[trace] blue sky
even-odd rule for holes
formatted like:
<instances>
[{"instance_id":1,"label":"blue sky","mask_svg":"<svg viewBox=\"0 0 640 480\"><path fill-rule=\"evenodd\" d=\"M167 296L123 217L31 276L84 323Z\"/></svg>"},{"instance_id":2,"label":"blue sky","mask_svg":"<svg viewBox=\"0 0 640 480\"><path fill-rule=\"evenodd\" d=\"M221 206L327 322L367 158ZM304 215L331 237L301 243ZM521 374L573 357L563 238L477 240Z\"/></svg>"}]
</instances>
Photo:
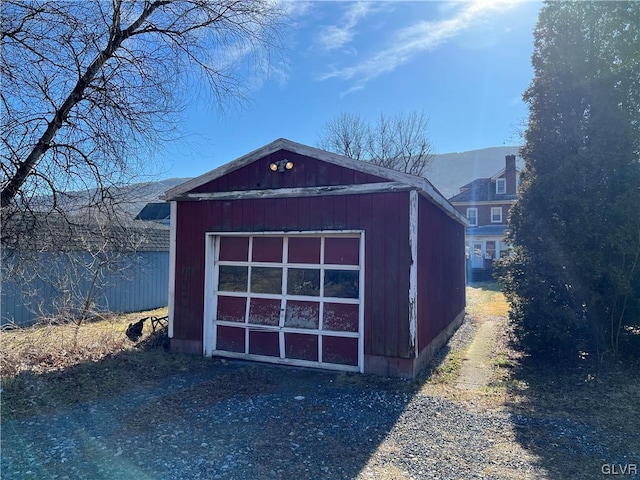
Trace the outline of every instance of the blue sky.
<instances>
[{"instance_id":1,"label":"blue sky","mask_svg":"<svg viewBox=\"0 0 640 480\"><path fill-rule=\"evenodd\" d=\"M509 0L451 2L419 1L407 2L350 2L330 1L286 3L290 13L290 28L283 34L286 50L268 72L262 71L247 77L247 97L242 107L232 107L220 112L207 102L197 100L186 110L181 132L183 139L168 146L163 153L163 177L183 177L199 175L281 137L316 146L323 124L341 112L356 113L372 121L382 112L387 115L414 110L423 111L430 120L429 135L436 153L459 152L488 147L520 144L518 133L527 118L527 109L520 97L532 79L531 55L533 48L533 32L541 2Z\"/></svg>"}]
</instances>

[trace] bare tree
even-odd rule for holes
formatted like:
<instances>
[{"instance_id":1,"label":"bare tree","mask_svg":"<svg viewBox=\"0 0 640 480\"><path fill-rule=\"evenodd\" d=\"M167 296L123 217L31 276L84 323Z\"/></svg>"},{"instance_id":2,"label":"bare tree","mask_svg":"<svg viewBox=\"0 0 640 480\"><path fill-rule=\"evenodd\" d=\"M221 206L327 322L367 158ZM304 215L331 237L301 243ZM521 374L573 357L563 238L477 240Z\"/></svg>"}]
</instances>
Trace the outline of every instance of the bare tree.
<instances>
[{"instance_id":1,"label":"bare tree","mask_svg":"<svg viewBox=\"0 0 640 480\"><path fill-rule=\"evenodd\" d=\"M53 197L51 208L56 209L61 191L94 189L98 192L96 203L109 201L109 187L123 182L129 172L139 170L149 158L149 152L168 138L176 125L179 112L203 77L217 103L241 96L243 75L249 66L261 68L278 49L282 12L276 3L266 0L115 0L106 1L2 0L0 73L2 77L0 104L2 111L2 137L1 204L5 219L13 212L23 210L46 195Z\"/></svg>"},{"instance_id":2,"label":"bare tree","mask_svg":"<svg viewBox=\"0 0 640 480\"><path fill-rule=\"evenodd\" d=\"M324 125L319 142L319 146L325 150L334 152L358 160L363 160L366 155L369 132L369 127L363 118L357 114L341 113L335 117Z\"/></svg>"},{"instance_id":3,"label":"bare tree","mask_svg":"<svg viewBox=\"0 0 640 480\"><path fill-rule=\"evenodd\" d=\"M267 71L272 56L280 51L280 34L284 11L272 0L3 0L0 4L0 69L1 165L0 173L2 228L2 278L21 286L33 312L79 323L95 312L105 288L139 266L137 251L148 233L127 225L122 214L135 192L121 188L137 180L160 145L176 138L182 109L197 96L220 107L233 100L242 100L245 75Z\"/></svg>"},{"instance_id":4,"label":"bare tree","mask_svg":"<svg viewBox=\"0 0 640 480\"><path fill-rule=\"evenodd\" d=\"M155 251L159 242L168 242L168 232L160 226L135 224L129 220L116 224L113 218L72 218L79 223L71 223L70 218L49 214L35 221L31 216L12 218L3 228L5 237L27 236L30 244L20 243L21 250L9 250L3 257L3 272L10 282L8 298L11 306L19 299L22 305L40 322L72 322L78 327L86 320L108 311L111 306L107 301L111 289L118 300L125 292L124 283L152 275L155 265L146 253ZM3 311L3 322L13 320Z\"/></svg>"},{"instance_id":5,"label":"bare tree","mask_svg":"<svg viewBox=\"0 0 640 480\"><path fill-rule=\"evenodd\" d=\"M390 116L381 113L374 123L367 123L360 115L341 113L326 123L320 134L319 147L355 159L369 161L378 165L419 176L424 175L433 157L432 146L427 133L429 122L424 112L411 111Z\"/></svg>"},{"instance_id":6,"label":"bare tree","mask_svg":"<svg viewBox=\"0 0 640 480\"><path fill-rule=\"evenodd\" d=\"M122 220L123 204L129 203L131 191L120 188L133 182L149 162L155 149L177 137L180 113L195 94L219 107L244 97L243 83L247 75L267 72L273 55L280 51L280 34L284 13L278 3L268 0L3 0L0 4L0 73L1 162L0 176L2 225L1 241L3 278L25 286L38 285L54 290L53 305L42 305L42 292L33 287L32 308L57 312L65 318L80 322L94 310L97 297L109 279L131 267L139 243L145 241L143 232L134 233Z\"/></svg>"}]
</instances>

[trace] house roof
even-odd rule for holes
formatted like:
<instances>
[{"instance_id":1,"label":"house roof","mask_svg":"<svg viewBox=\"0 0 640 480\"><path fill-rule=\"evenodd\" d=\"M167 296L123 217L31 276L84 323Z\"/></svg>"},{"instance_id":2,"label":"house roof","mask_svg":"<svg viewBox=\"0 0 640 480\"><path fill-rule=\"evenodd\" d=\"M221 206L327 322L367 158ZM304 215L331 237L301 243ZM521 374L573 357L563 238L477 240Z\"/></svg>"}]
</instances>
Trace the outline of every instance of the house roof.
<instances>
[{"instance_id":1,"label":"house roof","mask_svg":"<svg viewBox=\"0 0 640 480\"><path fill-rule=\"evenodd\" d=\"M369 162L356 160L330 152L291 141L287 139L281 138L204 174L166 191L161 199L169 201L182 200L184 195L200 186L212 181L268 155L280 150L284 150L314 158L332 164L376 176L392 182L397 182L417 191L434 204L444 211L447 215L461 223L467 225L467 221L427 179L382 167ZM246 198L246 192L242 193Z\"/></svg>"},{"instance_id":2,"label":"house roof","mask_svg":"<svg viewBox=\"0 0 640 480\"><path fill-rule=\"evenodd\" d=\"M487 225L475 227L467 227L466 232L467 236L504 236L507 230L507 225L501 224L499 225Z\"/></svg>"},{"instance_id":3,"label":"house roof","mask_svg":"<svg viewBox=\"0 0 640 480\"><path fill-rule=\"evenodd\" d=\"M500 178L500 175L488 178L479 178L461 187L461 192L448 199L450 203L464 202L500 201L502 200L507 201L516 200L516 195L496 194L495 179Z\"/></svg>"},{"instance_id":4,"label":"house roof","mask_svg":"<svg viewBox=\"0 0 640 480\"><path fill-rule=\"evenodd\" d=\"M169 250L169 226L153 223L119 220L118 223L105 224L95 221L86 221L81 219L65 218L54 215L40 215L36 214L13 218L2 228L3 246L10 250L50 252L94 251L135 252L160 252Z\"/></svg>"},{"instance_id":5,"label":"house roof","mask_svg":"<svg viewBox=\"0 0 640 480\"><path fill-rule=\"evenodd\" d=\"M166 220L170 218L170 204L166 202L161 202L157 203L147 203L140 212L136 215L135 220L153 221Z\"/></svg>"}]
</instances>

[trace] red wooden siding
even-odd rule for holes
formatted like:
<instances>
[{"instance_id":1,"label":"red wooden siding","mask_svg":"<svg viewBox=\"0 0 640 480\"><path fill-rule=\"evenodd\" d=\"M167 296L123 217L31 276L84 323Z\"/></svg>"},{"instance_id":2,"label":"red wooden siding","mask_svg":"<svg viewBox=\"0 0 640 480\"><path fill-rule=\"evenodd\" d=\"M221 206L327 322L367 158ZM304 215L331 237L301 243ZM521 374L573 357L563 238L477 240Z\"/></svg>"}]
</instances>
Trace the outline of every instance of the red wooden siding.
<instances>
[{"instance_id":1,"label":"red wooden siding","mask_svg":"<svg viewBox=\"0 0 640 480\"><path fill-rule=\"evenodd\" d=\"M463 225L453 221L444 213L425 198L419 197L418 259L418 344L420 352L442 331L448 326L465 307L465 258L464 254L465 244L465 229Z\"/></svg>"},{"instance_id":2,"label":"red wooden siding","mask_svg":"<svg viewBox=\"0 0 640 480\"><path fill-rule=\"evenodd\" d=\"M389 180L318 160L313 158L284 150L280 150L274 153L231 172L217 179L202 185L193 190L194 193L235 191L286 188L342 185L384 182ZM288 159L294 163L294 168L283 173L270 171L269 164L284 159ZM298 205L297 199L289 199L290 209L295 209Z\"/></svg>"},{"instance_id":3,"label":"red wooden siding","mask_svg":"<svg viewBox=\"0 0 640 480\"><path fill-rule=\"evenodd\" d=\"M186 340L202 340L203 332L202 312L204 307L204 300L203 296L205 253L204 244L205 240L202 235L195 235L190 232L202 229L202 210L197 203L187 202L178 202L178 206L176 241L176 255L174 317L174 338ZM191 318L194 312L201 312L198 319Z\"/></svg>"},{"instance_id":4,"label":"red wooden siding","mask_svg":"<svg viewBox=\"0 0 640 480\"><path fill-rule=\"evenodd\" d=\"M257 232L315 230L365 230L365 326L364 349L366 354L411 358L408 322L408 301L410 256L408 227L409 221L409 192L404 192L300 198L255 199L227 201L178 202L174 331L174 339L202 342L204 295L204 257L206 232ZM348 341L340 339L325 346L327 355L335 355L339 363L357 364L357 358L341 358L341 352L353 351ZM291 337L291 348L304 358L313 347L305 338ZM334 312L344 318L336 320L336 328L349 329L349 312ZM300 255L315 255L313 245L300 245ZM233 329L225 328L225 340L234 345L235 339ZM454 223L443 214L438 221L443 224ZM237 306L225 304L230 316ZM265 339L269 346L266 355L272 355L270 339ZM348 255L341 262L350 263L355 261ZM241 247L234 255L243 255ZM433 284L444 283L440 278ZM287 158L297 161L291 154Z\"/></svg>"}]
</instances>

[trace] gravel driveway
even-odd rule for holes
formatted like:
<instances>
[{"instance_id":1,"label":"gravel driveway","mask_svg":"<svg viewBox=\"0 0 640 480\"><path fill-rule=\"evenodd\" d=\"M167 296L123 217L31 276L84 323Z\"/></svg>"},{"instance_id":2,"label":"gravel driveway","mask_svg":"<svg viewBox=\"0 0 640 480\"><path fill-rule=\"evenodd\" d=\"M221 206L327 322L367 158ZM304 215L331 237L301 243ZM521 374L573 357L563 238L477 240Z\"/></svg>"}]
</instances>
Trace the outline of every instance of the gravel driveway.
<instances>
[{"instance_id":1,"label":"gravel driveway","mask_svg":"<svg viewBox=\"0 0 640 480\"><path fill-rule=\"evenodd\" d=\"M123 394L79 403L73 407L57 408L47 414L2 419L2 479L11 479L245 479L385 479L550 478L539 459L514 440L516 433L529 419L517 418L505 411L486 409L472 401L435 394L423 380L412 382L259 364L211 359L200 362L207 368L178 372L151 385L130 385ZM578 453L577 464L594 453L588 435L576 425L564 425L565 432L587 435L585 451ZM468 322L454 338L473 334ZM592 467L586 479L600 473Z\"/></svg>"},{"instance_id":2,"label":"gravel driveway","mask_svg":"<svg viewBox=\"0 0 640 480\"><path fill-rule=\"evenodd\" d=\"M505 416L472 413L444 399L410 392L407 384L375 385L370 389L357 378L351 385L349 376L263 365L258 366L231 362L226 365L214 361L212 378L172 378L164 385L136 392L123 401L96 402L49 416L3 422L3 478L136 479L253 479L377 478L392 463L388 478L469 478L492 460L487 454L493 438L498 438L509 422ZM531 468L523 465L522 473Z\"/></svg>"}]
</instances>

